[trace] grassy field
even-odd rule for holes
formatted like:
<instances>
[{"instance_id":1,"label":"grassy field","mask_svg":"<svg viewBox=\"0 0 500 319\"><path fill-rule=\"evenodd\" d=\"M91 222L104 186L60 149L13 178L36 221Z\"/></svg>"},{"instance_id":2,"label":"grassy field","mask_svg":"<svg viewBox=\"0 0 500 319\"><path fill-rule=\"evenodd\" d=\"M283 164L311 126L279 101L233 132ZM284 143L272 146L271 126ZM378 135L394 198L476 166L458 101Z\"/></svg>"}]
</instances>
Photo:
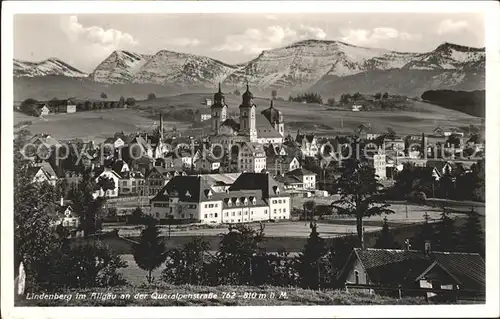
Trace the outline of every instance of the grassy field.
<instances>
[{"instance_id":1,"label":"grassy field","mask_svg":"<svg viewBox=\"0 0 500 319\"><path fill-rule=\"evenodd\" d=\"M335 135L341 133L350 133L361 124L371 126L373 132L386 132L388 127L392 128L397 134L419 134L423 132L430 133L437 125L443 128L458 127L465 128L471 124L480 125L480 119L460 112L421 102L413 101L413 110L354 112L329 108L323 105L315 104L306 104L284 101L275 101L275 107L283 111L285 122L285 131L294 135L298 129L308 132L313 132L319 135ZM59 114L47 116L45 120L26 116L16 112L14 118L14 124L24 120L30 120L34 123L27 128L35 133L46 132L60 138L79 137L92 137L99 140L120 131L131 132L141 129L152 129L157 121L150 114L162 109L169 110L195 109L208 111L209 107L203 104L204 98L212 98L212 93L190 93L163 97L158 94L158 98L154 100L146 100L138 101L135 109L117 110L87 111L74 114ZM229 113L239 113L238 107L241 102L241 97L233 94L226 94L226 101L229 107ZM175 126L178 130L185 131L194 123L182 123L166 120L165 126L167 130ZM264 98L256 98L257 112L269 107L269 100ZM209 121L198 126L205 127L210 125Z\"/></svg>"},{"instance_id":2,"label":"grassy field","mask_svg":"<svg viewBox=\"0 0 500 319\"><path fill-rule=\"evenodd\" d=\"M422 305L428 303L422 298L405 298L399 299L358 292L348 292L341 290L325 290L319 291L294 288L263 286L259 287L243 286L219 286L213 287L184 285L180 286L164 285L156 285L149 287L144 285L139 287L127 286L108 288L68 290L62 293L72 296L70 300L28 300L22 299L15 302L16 306L152 306L275 306L298 305ZM92 293L101 293L105 296L116 295L116 299L92 298ZM210 294L212 298L196 298L194 294ZM88 296L84 299L75 299L76 292ZM129 294L130 298L120 299L120 294ZM254 299L248 296L252 293L256 293ZM175 298L169 296L177 294Z\"/></svg>"},{"instance_id":3,"label":"grassy field","mask_svg":"<svg viewBox=\"0 0 500 319\"><path fill-rule=\"evenodd\" d=\"M423 131L431 133L434 128L438 126L445 128L454 127L467 127L471 124L480 125L480 119L460 112L443 108L438 106L412 100L413 107L406 111L381 111L355 112L330 108L326 106L317 104L306 104L284 101L275 101L274 106L283 112L285 121L285 129L294 134L298 129L314 132L321 135L335 134L341 132L352 132L359 124L371 125L373 132L385 132L389 126L399 134L418 134ZM138 106L145 108L178 108L209 109L202 104L205 98L213 98L211 93L191 93L165 97L160 97L151 101L139 101ZM241 102L241 97L233 94L225 94L229 112L238 112L238 108ZM265 98L255 98L258 113L269 107L269 100Z\"/></svg>"},{"instance_id":4,"label":"grassy field","mask_svg":"<svg viewBox=\"0 0 500 319\"><path fill-rule=\"evenodd\" d=\"M132 109L113 109L111 110L100 110L80 112L69 114L60 113L47 116L43 119L26 115L18 112L14 112L14 124L28 120L32 121L32 124L24 127L33 134L40 133L47 133L58 139L63 139L80 138L84 140L92 140L100 142L113 135L117 132L131 133L141 130L150 130L155 128L159 125L159 121L146 117L151 115L143 111ZM180 130L188 127L189 123L176 123L165 121L164 124L167 127L175 125Z\"/></svg>"}]
</instances>

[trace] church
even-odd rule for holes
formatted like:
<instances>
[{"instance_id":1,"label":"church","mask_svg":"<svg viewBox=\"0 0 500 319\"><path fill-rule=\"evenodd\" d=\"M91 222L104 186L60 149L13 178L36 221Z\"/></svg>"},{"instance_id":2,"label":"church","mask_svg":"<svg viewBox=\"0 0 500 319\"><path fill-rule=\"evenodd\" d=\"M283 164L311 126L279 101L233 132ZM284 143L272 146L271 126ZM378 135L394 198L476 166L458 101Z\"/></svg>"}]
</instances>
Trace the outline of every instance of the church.
<instances>
[{"instance_id":1,"label":"church","mask_svg":"<svg viewBox=\"0 0 500 319\"><path fill-rule=\"evenodd\" d=\"M225 101L225 97L221 90L220 82L218 92L214 94L214 101L211 107L212 129L212 135L209 140L213 143L219 143L225 145L229 145L241 143L274 144L282 144L284 137L284 121L282 112L274 108L272 99L269 107L258 114L254 100L254 98L247 85L246 91L242 95L242 102L239 108L239 122L228 117L228 107Z\"/></svg>"}]
</instances>

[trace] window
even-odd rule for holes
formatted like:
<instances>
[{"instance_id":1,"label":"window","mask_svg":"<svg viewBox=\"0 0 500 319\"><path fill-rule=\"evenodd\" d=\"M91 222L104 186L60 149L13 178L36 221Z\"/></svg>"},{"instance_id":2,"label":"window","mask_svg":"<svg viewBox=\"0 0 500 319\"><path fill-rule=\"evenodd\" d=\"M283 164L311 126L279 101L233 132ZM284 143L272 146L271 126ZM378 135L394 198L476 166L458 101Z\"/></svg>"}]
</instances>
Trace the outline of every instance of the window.
<instances>
[{"instance_id":1,"label":"window","mask_svg":"<svg viewBox=\"0 0 500 319\"><path fill-rule=\"evenodd\" d=\"M156 218L159 218L159 213L156 213Z\"/></svg>"},{"instance_id":2,"label":"window","mask_svg":"<svg viewBox=\"0 0 500 319\"><path fill-rule=\"evenodd\" d=\"M281 204L282 202L282 200L278 200L278 203Z\"/></svg>"},{"instance_id":3,"label":"window","mask_svg":"<svg viewBox=\"0 0 500 319\"><path fill-rule=\"evenodd\" d=\"M279 210L279 213L281 213L281 207Z\"/></svg>"},{"instance_id":4,"label":"window","mask_svg":"<svg viewBox=\"0 0 500 319\"><path fill-rule=\"evenodd\" d=\"M217 202L215 205L214 203L214 207L218 207L218 206Z\"/></svg>"},{"instance_id":5,"label":"window","mask_svg":"<svg viewBox=\"0 0 500 319\"><path fill-rule=\"evenodd\" d=\"M277 212L276 208L275 210L274 208L274 214L278 213Z\"/></svg>"},{"instance_id":6,"label":"window","mask_svg":"<svg viewBox=\"0 0 500 319\"><path fill-rule=\"evenodd\" d=\"M286 213L286 209L284 207L283 212L284 213Z\"/></svg>"},{"instance_id":7,"label":"window","mask_svg":"<svg viewBox=\"0 0 500 319\"><path fill-rule=\"evenodd\" d=\"M228 212L225 212L225 216L228 217Z\"/></svg>"},{"instance_id":8,"label":"window","mask_svg":"<svg viewBox=\"0 0 500 319\"><path fill-rule=\"evenodd\" d=\"M240 215L241 217L242 214L240 210L238 213L238 215Z\"/></svg>"},{"instance_id":9,"label":"window","mask_svg":"<svg viewBox=\"0 0 500 319\"><path fill-rule=\"evenodd\" d=\"M209 205L205 204L205 208L208 208L208 206Z\"/></svg>"},{"instance_id":10,"label":"window","mask_svg":"<svg viewBox=\"0 0 500 319\"><path fill-rule=\"evenodd\" d=\"M213 214L210 214L209 217L212 218L213 218Z\"/></svg>"},{"instance_id":11,"label":"window","mask_svg":"<svg viewBox=\"0 0 500 319\"><path fill-rule=\"evenodd\" d=\"M236 212L232 211L232 216L235 216L235 213Z\"/></svg>"},{"instance_id":12,"label":"window","mask_svg":"<svg viewBox=\"0 0 500 319\"><path fill-rule=\"evenodd\" d=\"M216 213L214 213L214 217L217 218L218 216L218 214Z\"/></svg>"},{"instance_id":13,"label":"window","mask_svg":"<svg viewBox=\"0 0 500 319\"><path fill-rule=\"evenodd\" d=\"M359 284L359 273L356 269L354 272L355 276L355 283L358 284Z\"/></svg>"},{"instance_id":14,"label":"window","mask_svg":"<svg viewBox=\"0 0 500 319\"><path fill-rule=\"evenodd\" d=\"M204 214L204 218L207 218L207 214Z\"/></svg>"},{"instance_id":15,"label":"window","mask_svg":"<svg viewBox=\"0 0 500 319\"><path fill-rule=\"evenodd\" d=\"M264 211L264 214L267 214L268 212L266 208Z\"/></svg>"}]
</instances>

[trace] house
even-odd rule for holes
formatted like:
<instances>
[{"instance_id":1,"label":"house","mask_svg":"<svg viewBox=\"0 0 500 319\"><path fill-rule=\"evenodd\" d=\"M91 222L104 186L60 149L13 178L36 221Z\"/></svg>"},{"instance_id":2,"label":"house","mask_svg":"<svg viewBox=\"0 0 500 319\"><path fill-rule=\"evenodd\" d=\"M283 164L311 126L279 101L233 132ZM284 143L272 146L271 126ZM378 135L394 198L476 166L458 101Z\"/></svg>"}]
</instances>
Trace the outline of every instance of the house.
<instances>
[{"instance_id":1,"label":"house","mask_svg":"<svg viewBox=\"0 0 500 319\"><path fill-rule=\"evenodd\" d=\"M194 164L194 169L198 171L206 171L211 172L217 170L221 167L221 160L213 158L213 157L207 155L198 159Z\"/></svg>"},{"instance_id":2,"label":"house","mask_svg":"<svg viewBox=\"0 0 500 319\"><path fill-rule=\"evenodd\" d=\"M275 145L271 144L267 147L264 147L266 156L266 170L273 176L281 175L288 172L301 167L300 163L297 158L293 149L291 149L285 145Z\"/></svg>"},{"instance_id":3,"label":"house","mask_svg":"<svg viewBox=\"0 0 500 319\"><path fill-rule=\"evenodd\" d=\"M426 167L429 167L434 168L439 172L440 176L447 175L455 175L456 164L450 161L438 160L427 160Z\"/></svg>"},{"instance_id":4,"label":"house","mask_svg":"<svg viewBox=\"0 0 500 319\"><path fill-rule=\"evenodd\" d=\"M71 205L74 204L70 201L66 201L61 196L61 199L57 209L57 217L56 224L59 224L67 228L74 229L78 228L80 223L80 219L77 213L76 213Z\"/></svg>"},{"instance_id":5,"label":"house","mask_svg":"<svg viewBox=\"0 0 500 319\"><path fill-rule=\"evenodd\" d=\"M173 177L178 176L186 175L186 173L180 170L170 170L160 166L155 166L146 174L144 183L145 191L146 196L152 196L157 194Z\"/></svg>"},{"instance_id":6,"label":"house","mask_svg":"<svg viewBox=\"0 0 500 319\"><path fill-rule=\"evenodd\" d=\"M144 188L145 180L144 175L140 172L123 171L125 172L119 173L121 177L119 181L119 195L144 195Z\"/></svg>"},{"instance_id":7,"label":"house","mask_svg":"<svg viewBox=\"0 0 500 319\"><path fill-rule=\"evenodd\" d=\"M477 253L443 252L431 251L430 243L426 243L425 249L419 250L378 249L370 248L363 249L359 248L354 249L340 273L339 279L346 283L347 288L351 285L368 285L377 292L377 286L407 289L430 288L446 291L453 290L461 290L475 292L480 295L484 295L485 289L485 263L483 258ZM419 294L426 294L425 290Z\"/></svg>"},{"instance_id":8,"label":"house","mask_svg":"<svg viewBox=\"0 0 500 319\"><path fill-rule=\"evenodd\" d=\"M125 146L125 143L123 139L119 137L110 137L105 140L104 143L105 146L112 146L115 150Z\"/></svg>"},{"instance_id":9,"label":"house","mask_svg":"<svg viewBox=\"0 0 500 319\"><path fill-rule=\"evenodd\" d=\"M236 169L241 172L252 172L259 173L266 169L266 156L265 151L263 145L256 143L239 143L233 147L231 151L231 159L236 159Z\"/></svg>"},{"instance_id":10,"label":"house","mask_svg":"<svg viewBox=\"0 0 500 319\"><path fill-rule=\"evenodd\" d=\"M49 101L49 106L53 109L55 113L75 113L76 111L76 101L73 99L68 99L64 100L53 100Z\"/></svg>"},{"instance_id":11,"label":"house","mask_svg":"<svg viewBox=\"0 0 500 319\"><path fill-rule=\"evenodd\" d=\"M283 185L285 190L293 192L294 191L300 191L304 189L304 185L302 179L298 177L289 175L287 174L283 174L285 175L278 175L275 177L276 181Z\"/></svg>"},{"instance_id":12,"label":"house","mask_svg":"<svg viewBox=\"0 0 500 319\"><path fill-rule=\"evenodd\" d=\"M40 116L44 116L49 115L51 111L50 112L50 107L45 103L39 103L41 104L37 104L37 108L40 114Z\"/></svg>"},{"instance_id":13,"label":"house","mask_svg":"<svg viewBox=\"0 0 500 319\"><path fill-rule=\"evenodd\" d=\"M154 218L164 219L171 215L174 219L180 219L196 221L203 223L240 223L271 219L275 220L282 219L289 219L291 206L290 197L268 173L242 173L224 192L216 192L215 187L219 184L207 175L189 176L175 176L151 201L151 213Z\"/></svg>"},{"instance_id":14,"label":"house","mask_svg":"<svg viewBox=\"0 0 500 319\"><path fill-rule=\"evenodd\" d=\"M211 112L209 109L208 111L202 110L199 114L199 121L202 122L209 120L212 118Z\"/></svg>"},{"instance_id":15,"label":"house","mask_svg":"<svg viewBox=\"0 0 500 319\"><path fill-rule=\"evenodd\" d=\"M399 156L404 156L405 146L405 142L402 138L394 136L386 136L383 141L384 149L382 149L386 152L394 152Z\"/></svg>"},{"instance_id":16,"label":"house","mask_svg":"<svg viewBox=\"0 0 500 319\"><path fill-rule=\"evenodd\" d=\"M384 151L379 147L377 152L368 158L368 165L375 169L375 174L378 178L380 180L384 180L387 178L386 174L387 166L386 159L386 155Z\"/></svg>"},{"instance_id":17,"label":"house","mask_svg":"<svg viewBox=\"0 0 500 319\"><path fill-rule=\"evenodd\" d=\"M164 158L165 165L164 167L168 169L176 169L191 168L193 164L193 160L195 157L190 150L177 148L172 152L166 154Z\"/></svg>"},{"instance_id":18,"label":"house","mask_svg":"<svg viewBox=\"0 0 500 319\"><path fill-rule=\"evenodd\" d=\"M316 189L316 174L307 170L302 168L298 168L287 173L284 175L294 177L302 182L303 188L303 190L312 190Z\"/></svg>"},{"instance_id":19,"label":"house","mask_svg":"<svg viewBox=\"0 0 500 319\"><path fill-rule=\"evenodd\" d=\"M122 173L130 172L130 170L129 166L125 161L121 160L117 160L111 165L112 170L120 175L124 174Z\"/></svg>"},{"instance_id":20,"label":"house","mask_svg":"<svg viewBox=\"0 0 500 319\"><path fill-rule=\"evenodd\" d=\"M128 144L128 146L129 150L125 150L125 152L129 151L128 152L134 159L138 159L144 156L146 156L152 158L153 156L153 149L149 142L147 140L147 136L146 134L145 138L141 136L137 136L131 139L131 140Z\"/></svg>"},{"instance_id":21,"label":"house","mask_svg":"<svg viewBox=\"0 0 500 319\"><path fill-rule=\"evenodd\" d=\"M308 157L314 157L319 151L319 145L318 145L316 137L312 134L302 134L298 130L295 140L296 143L299 147L302 153L303 158Z\"/></svg>"},{"instance_id":22,"label":"house","mask_svg":"<svg viewBox=\"0 0 500 319\"><path fill-rule=\"evenodd\" d=\"M113 182L115 186L111 189L107 189L105 192L102 188L94 192L94 197L117 197L119 193L119 181L121 178L121 176L110 168L103 167L99 167L94 173L96 183L99 183L100 179L104 177L110 178Z\"/></svg>"},{"instance_id":23,"label":"house","mask_svg":"<svg viewBox=\"0 0 500 319\"><path fill-rule=\"evenodd\" d=\"M354 104L352 106L352 111L354 112L358 112L362 110L363 106L364 105Z\"/></svg>"},{"instance_id":24,"label":"house","mask_svg":"<svg viewBox=\"0 0 500 319\"><path fill-rule=\"evenodd\" d=\"M212 100L208 98L205 98L204 103L204 105L209 106L213 105L212 104Z\"/></svg>"},{"instance_id":25,"label":"house","mask_svg":"<svg viewBox=\"0 0 500 319\"><path fill-rule=\"evenodd\" d=\"M55 172L51 165L47 162L42 162L34 165L28 168L28 175L32 183L42 183L46 182L53 186L55 186L58 180L58 177Z\"/></svg>"}]
</instances>

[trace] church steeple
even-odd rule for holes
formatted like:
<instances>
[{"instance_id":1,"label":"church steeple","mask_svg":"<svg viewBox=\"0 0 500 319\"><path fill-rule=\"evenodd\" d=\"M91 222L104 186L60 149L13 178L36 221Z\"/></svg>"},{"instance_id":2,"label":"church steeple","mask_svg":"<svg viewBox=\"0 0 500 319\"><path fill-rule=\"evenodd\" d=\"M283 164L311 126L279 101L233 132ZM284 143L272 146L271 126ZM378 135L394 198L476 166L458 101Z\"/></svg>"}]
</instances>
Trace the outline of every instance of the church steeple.
<instances>
[{"instance_id":1,"label":"church steeple","mask_svg":"<svg viewBox=\"0 0 500 319\"><path fill-rule=\"evenodd\" d=\"M250 92L248 82L246 86L246 91L243 93L242 98L242 104L239 106L242 107L251 107L253 104L253 94Z\"/></svg>"},{"instance_id":2,"label":"church steeple","mask_svg":"<svg viewBox=\"0 0 500 319\"><path fill-rule=\"evenodd\" d=\"M225 105L225 99L224 95L221 90L221 84L219 81L218 88L218 93L217 91L214 95L214 101L213 105L221 106Z\"/></svg>"}]
</instances>

